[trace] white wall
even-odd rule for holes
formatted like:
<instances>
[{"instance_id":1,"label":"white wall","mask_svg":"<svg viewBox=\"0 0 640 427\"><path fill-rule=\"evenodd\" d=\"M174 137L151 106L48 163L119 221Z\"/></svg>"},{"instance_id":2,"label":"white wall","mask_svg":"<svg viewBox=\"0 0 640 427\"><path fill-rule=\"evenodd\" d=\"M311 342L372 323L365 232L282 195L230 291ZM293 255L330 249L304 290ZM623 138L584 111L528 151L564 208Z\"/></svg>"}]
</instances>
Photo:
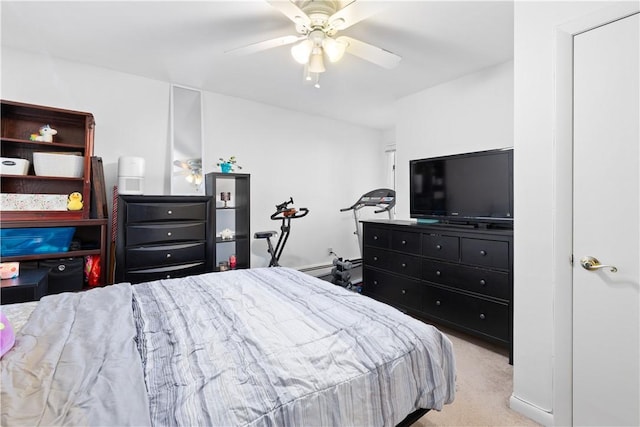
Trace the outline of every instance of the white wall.
<instances>
[{"instance_id":1,"label":"white wall","mask_svg":"<svg viewBox=\"0 0 640 427\"><path fill-rule=\"evenodd\" d=\"M291 223L292 230L281 260L281 265L298 266L330 262L327 249L331 247L340 257L360 258L351 213L341 213L338 209L350 206L364 193L383 184L385 179L384 166L384 145L381 132L310 115L207 92L204 99L206 172L214 170L217 159L235 155L243 168L240 172L252 172L251 230L279 230L280 224L269 219L276 205L292 197L297 206L309 208L310 212L307 216ZM266 243L260 239L252 243L253 267L268 264L266 257Z\"/></svg>"},{"instance_id":2,"label":"white wall","mask_svg":"<svg viewBox=\"0 0 640 427\"><path fill-rule=\"evenodd\" d=\"M299 267L330 262L332 258L326 254L329 246L341 256L348 258L360 257L352 219L348 213L339 213L340 208L350 206L361 194L384 184L384 145L382 132L375 130L212 93L204 92L205 173L217 170L215 165L219 157L236 156L244 171L252 176L251 226L253 231L279 229L279 224L268 219L275 206L293 195L296 205L310 208L309 216L292 223L292 232L281 259L281 265ZM170 83L140 77L54 58L45 54L35 54L2 48L2 98L23 102L89 112L93 113L96 120L94 154L103 158L107 191L110 195L117 178L117 161L120 156L141 156L146 160L145 194L170 194L170 166L169 107ZM254 241L252 248L252 267L268 265L265 241Z\"/></svg>"},{"instance_id":3,"label":"white wall","mask_svg":"<svg viewBox=\"0 0 640 427\"><path fill-rule=\"evenodd\" d=\"M397 104L396 143L397 219L409 219L409 160L466 152L508 147L513 147L513 63L509 61L411 95L401 99Z\"/></svg>"},{"instance_id":4,"label":"white wall","mask_svg":"<svg viewBox=\"0 0 640 427\"><path fill-rule=\"evenodd\" d=\"M554 343L563 342L570 343L571 334L559 329L553 311L562 312L562 307L554 307L554 287L571 285L567 283L554 283L552 266L557 262L554 252L554 241L565 236L554 236L555 229L554 182L554 80L557 27L571 20L607 6L608 2L540 2L515 2L514 28L515 160L514 170L515 202L515 232L514 387L511 406L544 424L566 425L571 423L571 384L566 383L571 374L571 364L567 362L570 345L554 347Z\"/></svg>"}]
</instances>

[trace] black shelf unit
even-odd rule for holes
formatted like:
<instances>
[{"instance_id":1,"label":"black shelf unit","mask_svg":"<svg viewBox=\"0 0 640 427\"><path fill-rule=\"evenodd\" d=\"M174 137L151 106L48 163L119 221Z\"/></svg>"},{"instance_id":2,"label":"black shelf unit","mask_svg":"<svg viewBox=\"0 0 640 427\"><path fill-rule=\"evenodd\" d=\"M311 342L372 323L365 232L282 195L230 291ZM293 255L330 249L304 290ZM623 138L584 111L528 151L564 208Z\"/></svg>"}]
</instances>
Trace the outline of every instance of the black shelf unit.
<instances>
[{"instance_id":1,"label":"black shelf unit","mask_svg":"<svg viewBox=\"0 0 640 427\"><path fill-rule=\"evenodd\" d=\"M219 269L220 262L229 261L230 255L236 255L236 268L250 268L250 245L251 241L250 226L250 174L212 172L205 175L206 194L215 200L215 215L213 215L213 226L216 237L213 254L215 263L214 268ZM229 192L231 196L226 208L219 193ZM225 229L230 229L233 233L233 237L229 239L222 239L221 232Z\"/></svg>"}]
</instances>

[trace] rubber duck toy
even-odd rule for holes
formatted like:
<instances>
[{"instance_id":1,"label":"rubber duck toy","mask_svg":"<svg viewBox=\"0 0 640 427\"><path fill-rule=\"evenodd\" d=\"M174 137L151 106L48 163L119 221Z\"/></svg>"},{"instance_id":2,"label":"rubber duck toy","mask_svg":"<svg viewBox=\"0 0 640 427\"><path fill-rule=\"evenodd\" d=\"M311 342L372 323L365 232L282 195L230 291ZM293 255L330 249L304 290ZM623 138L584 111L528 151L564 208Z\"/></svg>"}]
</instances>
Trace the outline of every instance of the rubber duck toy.
<instances>
[{"instance_id":1,"label":"rubber duck toy","mask_svg":"<svg viewBox=\"0 0 640 427\"><path fill-rule=\"evenodd\" d=\"M74 192L69 195L68 200L67 209L71 211L75 211L82 210L83 206L82 197L81 193L77 192Z\"/></svg>"}]
</instances>

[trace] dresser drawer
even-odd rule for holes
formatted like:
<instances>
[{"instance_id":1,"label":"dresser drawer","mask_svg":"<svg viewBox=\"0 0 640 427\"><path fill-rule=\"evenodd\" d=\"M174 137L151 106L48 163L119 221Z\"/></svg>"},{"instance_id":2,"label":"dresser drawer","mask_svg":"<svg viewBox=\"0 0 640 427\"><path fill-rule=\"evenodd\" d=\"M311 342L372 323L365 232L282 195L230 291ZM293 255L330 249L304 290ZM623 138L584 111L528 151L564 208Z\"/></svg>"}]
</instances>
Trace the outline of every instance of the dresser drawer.
<instances>
[{"instance_id":1,"label":"dresser drawer","mask_svg":"<svg viewBox=\"0 0 640 427\"><path fill-rule=\"evenodd\" d=\"M424 285L423 290L423 311L429 316L505 342L510 342L509 325L509 305L455 292L432 286Z\"/></svg>"},{"instance_id":2,"label":"dresser drawer","mask_svg":"<svg viewBox=\"0 0 640 427\"><path fill-rule=\"evenodd\" d=\"M131 270L126 273L125 280L134 284L139 283L156 280L176 278L190 276L188 275L201 274L207 272L206 263L202 262L185 264L137 270Z\"/></svg>"},{"instance_id":3,"label":"dresser drawer","mask_svg":"<svg viewBox=\"0 0 640 427\"><path fill-rule=\"evenodd\" d=\"M173 245L167 245L149 246L129 248L126 249L126 260L128 268L152 267L167 264L180 264L192 262L203 261L206 256L206 248L204 242L189 243Z\"/></svg>"},{"instance_id":4,"label":"dresser drawer","mask_svg":"<svg viewBox=\"0 0 640 427\"><path fill-rule=\"evenodd\" d=\"M166 242L171 242L195 240L205 240L205 231L206 227L204 222L174 222L176 223L130 225L126 227L126 245L130 246Z\"/></svg>"},{"instance_id":5,"label":"dresser drawer","mask_svg":"<svg viewBox=\"0 0 640 427\"><path fill-rule=\"evenodd\" d=\"M391 235L391 248L395 250L413 254L419 255L421 250L421 244L420 235L421 234L417 233L394 231Z\"/></svg>"},{"instance_id":6,"label":"dresser drawer","mask_svg":"<svg viewBox=\"0 0 640 427\"><path fill-rule=\"evenodd\" d=\"M170 221L174 220L178 221L191 220L205 220L207 214L206 210L207 204L198 202L188 203L127 203L126 219L127 223Z\"/></svg>"},{"instance_id":7,"label":"dresser drawer","mask_svg":"<svg viewBox=\"0 0 640 427\"><path fill-rule=\"evenodd\" d=\"M369 226L365 223L363 233L364 231L364 245L369 246L384 248L390 248L391 231L387 229Z\"/></svg>"},{"instance_id":8,"label":"dresser drawer","mask_svg":"<svg viewBox=\"0 0 640 427\"><path fill-rule=\"evenodd\" d=\"M489 296L506 300L510 300L510 285L508 273L480 268L447 263L424 259L422 263L422 278L430 282L453 287Z\"/></svg>"},{"instance_id":9,"label":"dresser drawer","mask_svg":"<svg viewBox=\"0 0 640 427\"><path fill-rule=\"evenodd\" d=\"M421 259L417 256L410 255L376 248L366 248L364 258L366 265L390 271L396 273L408 276L419 277L421 269Z\"/></svg>"},{"instance_id":10,"label":"dresser drawer","mask_svg":"<svg viewBox=\"0 0 640 427\"><path fill-rule=\"evenodd\" d=\"M454 236L446 236L430 234L422 234L422 255L433 258L452 261L458 261L459 257L459 238Z\"/></svg>"},{"instance_id":11,"label":"dresser drawer","mask_svg":"<svg viewBox=\"0 0 640 427\"><path fill-rule=\"evenodd\" d=\"M388 303L392 305L414 310L419 310L421 307L423 285L418 281L413 279L396 276L392 274L369 269L365 269L363 279L363 294L373 297L375 299Z\"/></svg>"},{"instance_id":12,"label":"dresser drawer","mask_svg":"<svg viewBox=\"0 0 640 427\"><path fill-rule=\"evenodd\" d=\"M461 259L463 263L496 268L505 269L509 269L509 243L505 241L500 241L465 238L461 238Z\"/></svg>"}]
</instances>

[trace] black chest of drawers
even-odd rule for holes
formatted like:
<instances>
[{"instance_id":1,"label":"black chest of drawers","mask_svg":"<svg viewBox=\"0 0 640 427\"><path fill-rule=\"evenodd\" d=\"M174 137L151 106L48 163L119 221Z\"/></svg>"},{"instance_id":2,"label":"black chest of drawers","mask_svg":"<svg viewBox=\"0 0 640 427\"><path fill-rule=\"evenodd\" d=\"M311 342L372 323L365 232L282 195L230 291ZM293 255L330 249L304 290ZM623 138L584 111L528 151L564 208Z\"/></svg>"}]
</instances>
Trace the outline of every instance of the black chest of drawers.
<instances>
[{"instance_id":1,"label":"black chest of drawers","mask_svg":"<svg viewBox=\"0 0 640 427\"><path fill-rule=\"evenodd\" d=\"M465 332L512 349L513 311L513 230L497 229L470 229L441 225L426 225L405 221L364 221L363 226L364 243L363 254L363 293L407 312Z\"/></svg>"},{"instance_id":2,"label":"black chest of drawers","mask_svg":"<svg viewBox=\"0 0 640 427\"><path fill-rule=\"evenodd\" d=\"M209 196L141 196L123 195L118 198L118 226L116 248L116 281L136 283L160 279L181 277L213 271L214 267L213 252L214 239L213 224L213 199Z\"/></svg>"}]
</instances>

